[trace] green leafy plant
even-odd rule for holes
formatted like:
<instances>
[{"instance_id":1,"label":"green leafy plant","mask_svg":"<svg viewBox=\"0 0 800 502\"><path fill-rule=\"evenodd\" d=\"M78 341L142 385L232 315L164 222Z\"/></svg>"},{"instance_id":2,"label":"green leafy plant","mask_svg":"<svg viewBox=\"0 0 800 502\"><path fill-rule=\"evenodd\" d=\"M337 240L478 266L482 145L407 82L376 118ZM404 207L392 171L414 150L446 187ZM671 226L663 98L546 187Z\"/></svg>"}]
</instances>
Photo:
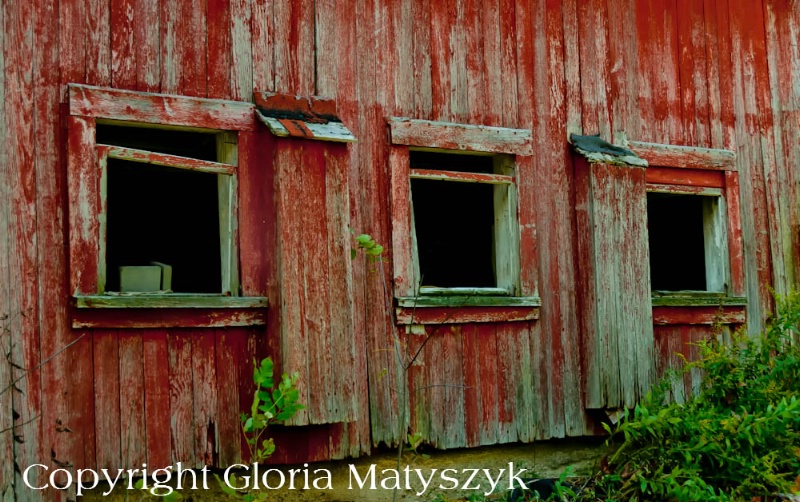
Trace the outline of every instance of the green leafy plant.
<instances>
[{"instance_id":1,"label":"green leafy plant","mask_svg":"<svg viewBox=\"0 0 800 502\"><path fill-rule=\"evenodd\" d=\"M704 501L759 500L779 494L797 492L800 469L800 346L794 340L800 325L800 292L777 298L777 310L761 336L749 337L743 332L736 333L730 343L722 343L714 338L699 343L700 358L685 365L684 372L701 371L702 380L699 391L684 404L668 401L670 385L666 381L658 386L631 413L627 413L616 428L605 426L612 436L623 440L621 445L603 467L604 472L587 492L585 500L659 500Z\"/></svg>"},{"instance_id":2,"label":"green leafy plant","mask_svg":"<svg viewBox=\"0 0 800 502\"><path fill-rule=\"evenodd\" d=\"M263 463L275 452L275 445L273 439L263 437L269 426L287 420L305 407L299 403L299 393L296 387L296 383L299 377L297 373L290 374L284 373L278 382L274 381L274 366L271 358L264 358L259 365L255 360L253 379L256 386L253 397L250 413L242 413L240 418L242 431L248 446L251 462L256 463ZM235 498L249 502L266 499L268 493L255 491L241 493L227 485L215 474L221 489L227 494Z\"/></svg>"},{"instance_id":3,"label":"green leafy plant","mask_svg":"<svg viewBox=\"0 0 800 502\"><path fill-rule=\"evenodd\" d=\"M384 250L383 246L379 244L368 234L360 234L355 239L356 243L356 247L351 249L351 259L355 259L358 249L363 249L367 256L374 260L379 260Z\"/></svg>"}]
</instances>

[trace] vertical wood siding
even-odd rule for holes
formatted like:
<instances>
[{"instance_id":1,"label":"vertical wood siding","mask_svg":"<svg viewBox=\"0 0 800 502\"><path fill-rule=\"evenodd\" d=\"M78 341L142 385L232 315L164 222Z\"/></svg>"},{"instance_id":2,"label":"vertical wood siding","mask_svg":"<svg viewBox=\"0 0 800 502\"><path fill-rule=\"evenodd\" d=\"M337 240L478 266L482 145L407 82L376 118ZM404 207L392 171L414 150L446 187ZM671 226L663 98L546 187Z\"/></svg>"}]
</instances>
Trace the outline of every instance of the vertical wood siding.
<instances>
[{"instance_id":1,"label":"vertical wood siding","mask_svg":"<svg viewBox=\"0 0 800 502\"><path fill-rule=\"evenodd\" d=\"M306 446L277 453L276 461L323 459L363 454L374 444L395 444L405 436L397 428L397 387L404 376L396 364L383 284L391 285L390 262L384 270L360 259L348 264L347 226L386 245L392 241L385 117L395 116L532 129L536 155L518 159L522 245L536 250L521 272L543 303L538 321L430 327L433 337L407 376L412 392L408 416L411 430L446 448L591 433L581 389L588 370L580 350L589 328L579 315L593 299L575 285L591 264L579 252L582 236L575 224L576 196L567 132L600 133L608 140L622 130L633 140L736 150L738 172L726 176L727 185L738 185L743 248L730 251L742 273L732 288L747 295L749 328L756 331L772 306L768 286L782 292L796 286L800 270L798 167L800 160L800 7L798 0L609 1L545 0L358 0L345 8L333 1L202 0L44 0L36 2L4 2L0 11L0 123L6 142L0 158L0 314L9 313L10 336L0 338L18 365L30 368L80 337L77 343L20 382L23 393L0 394L0 428L8 427L11 407L22 415L24 444L0 434L0 454L12 452L18 464L68 462L77 468L146 462L152 467L179 460L196 465L233 463L243 455L235 417L249 400L252 358L281 353L284 368L296 365L313 378L300 384L311 405L298 420L319 425L282 430L279 442L302 438ZM250 258L241 271L244 294L283 295L287 308L270 310L267 329L70 330L67 244L81 235L68 234L64 89L69 82L205 97L251 101L253 89L335 97L341 117L359 141L333 152L317 145L272 142L263 131L240 134L240 154L265 160L240 178L241 251ZM660 326L655 329L655 365L666 369L675 348L709 333L698 327ZM13 472L5 462L0 470L0 494L9 493ZM348 375L338 371L334 353L352 358ZM2 367L0 385L20 372ZM19 489L22 501L44 495ZM281 328L288 337L263 336ZM269 250L280 240L280 259ZM273 208L263 216L247 208ZM92 279L72 277L74 286Z\"/></svg>"}]
</instances>

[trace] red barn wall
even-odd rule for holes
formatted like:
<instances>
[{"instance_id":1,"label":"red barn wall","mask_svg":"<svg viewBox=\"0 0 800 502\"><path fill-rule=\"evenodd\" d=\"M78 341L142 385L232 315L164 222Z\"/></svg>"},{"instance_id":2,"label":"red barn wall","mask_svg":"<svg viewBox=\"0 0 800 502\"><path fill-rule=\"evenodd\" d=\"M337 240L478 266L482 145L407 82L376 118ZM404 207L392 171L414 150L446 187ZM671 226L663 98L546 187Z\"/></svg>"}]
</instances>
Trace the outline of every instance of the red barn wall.
<instances>
[{"instance_id":1,"label":"red barn wall","mask_svg":"<svg viewBox=\"0 0 800 502\"><path fill-rule=\"evenodd\" d=\"M572 157L566 142L567 132L598 133L610 140L620 130L633 140L736 150L739 175L749 324L756 330L771 308L769 286L781 293L797 284L799 262L797 177L800 160L800 4L797 0L589 0L312 1L224 0L5 0L0 11L2 54L0 61L0 124L5 142L0 159L0 314L8 313L0 343L16 364L32 370L14 392L0 392L0 431L12 425L12 407L25 443L0 432L0 459L13 458L17 465L65 462L76 468L172 463L227 464L241 457L236 414L248 400L251 359L270 343L262 328L71 330L69 314L66 199L65 87L70 83L251 102L254 90L335 97L340 116L359 140L349 149L350 227L391 243L386 116L532 129L535 154L521 189L532 191L531 221L535 221L537 260L522 272L534 275L543 306L537 321L454 325L439 329L408 376L416 387L447 383L416 394L410 405L412 425L440 448L580 435L594 431L582 403L578 273ZM353 262L351 299L354 313L356 422L282 430L282 441L302 441L304 446L280 447L278 461L335 458L367 453L372 445L398 442L396 377L382 282L367 263ZM659 368L666 367L674 349L707 333L708 327L660 326L655 333ZM12 489L13 462L1 462L0 496ZM0 363L1 387L20 372ZM43 497L17 484L20 500ZM38 366L73 341L63 353Z\"/></svg>"}]
</instances>

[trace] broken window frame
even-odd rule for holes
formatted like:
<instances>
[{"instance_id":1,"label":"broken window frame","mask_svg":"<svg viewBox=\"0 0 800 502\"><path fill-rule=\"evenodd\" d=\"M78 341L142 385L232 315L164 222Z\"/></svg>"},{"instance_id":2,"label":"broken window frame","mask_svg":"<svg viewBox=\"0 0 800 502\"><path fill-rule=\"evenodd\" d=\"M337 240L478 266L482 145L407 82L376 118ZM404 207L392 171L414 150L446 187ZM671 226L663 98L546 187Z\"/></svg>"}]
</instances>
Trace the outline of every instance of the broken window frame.
<instances>
[{"instance_id":1,"label":"broken window frame","mask_svg":"<svg viewBox=\"0 0 800 502\"><path fill-rule=\"evenodd\" d=\"M537 318L540 303L533 284L523 284L520 271L521 262L517 157L530 156L532 152L530 130L468 125L401 118L389 118L389 125L392 145L389 152L392 211L392 256L394 276L394 292L399 308L398 323L424 323L425 314L414 316L402 310L420 307L524 307L519 312L495 313L485 318L500 316L505 320L528 320ZM447 288L419 287L420 272L410 179L425 179L438 180L443 184L461 182L494 184L495 251L494 255L497 286L480 288L464 287ZM452 154L488 155L493 157L494 173L469 173L435 169L411 169L409 153L413 150ZM481 320L481 314L467 311L464 315L471 321ZM446 314L444 322L458 322L462 316ZM440 321L440 316L430 316Z\"/></svg>"},{"instance_id":2,"label":"broken window frame","mask_svg":"<svg viewBox=\"0 0 800 502\"><path fill-rule=\"evenodd\" d=\"M735 153L729 150L668 145L631 141L627 146L650 164L646 172L647 192L659 192L709 197L704 204L704 243L706 282L706 291L652 291L652 302L654 306L735 306L746 305L744 277L743 249L739 200L739 185Z\"/></svg>"},{"instance_id":3,"label":"broken window frame","mask_svg":"<svg viewBox=\"0 0 800 502\"><path fill-rule=\"evenodd\" d=\"M265 297L239 297L239 278L237 177L239 168L237 137L239 131L255 131L254 105L247 103L109 89L71 83L68 87L69 102L67 171L69 202L70 290L78 309L95 308L223 308L242 309L267 307ZM219 293L153 293L109 294L105 291L106 263L105 257L107 164L109 158L160 165L203 172L218 178L218 208L220 216L220 246L221 272ZM163 129L173 129L216 134L218 161L214 162L119 146L96 144L97 123ZM263 323L263 319L240 317L231 321L205 319L197 322L204 325L243 325ZM108 321L123 326L124 321ZM73 325L86 323L73 319Z\"/></svg>"},{"instance_id":4,"label":"broken window frame","mask_svg":"<svg viewBox=\"0 0 800 502\"><path fill-rule=\"evenodd\" d=\"M221 276L219 293L207 293L211 295L238 296L238 256L234 234L237 227L237 216L235 210L237 206L237 138L235 133L210 131L207 134L214 134L217 146L217 162L209 161L114 145L96 144L97 158L100 174L100 188L99 241L100 248L98 268L98 295L113 293L106 291L106 282L109 271L106 264L107 254L107 195L108 159L115 159L203 173L217 177L217 210L219 217L219 245ZM166 294L173 296L178 295L195 295L199 293L179 293L159 291L135 293L140 296ZM116 125L113 121L98 121L103 124ZM126 293L112 292L122 296Z\"/></svg>"}]
</instances>

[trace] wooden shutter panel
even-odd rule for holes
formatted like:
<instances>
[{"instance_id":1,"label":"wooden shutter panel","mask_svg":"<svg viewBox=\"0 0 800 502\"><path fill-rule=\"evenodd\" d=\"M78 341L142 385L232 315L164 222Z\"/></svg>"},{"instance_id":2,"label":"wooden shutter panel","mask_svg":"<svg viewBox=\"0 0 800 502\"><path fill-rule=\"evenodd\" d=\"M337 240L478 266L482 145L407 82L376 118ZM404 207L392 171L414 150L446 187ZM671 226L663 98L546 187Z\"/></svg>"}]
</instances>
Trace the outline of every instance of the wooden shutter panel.
<instances>
[{"instance_id":1,"label":"wooden shutter panel","mask_svg":"<svg viewBox=\"0 0 800 502\"><path fill-rule=\"evenodd\" d=\"M610 408L633 407L646 393L654 381L653 336L647 220L645 168L623 164L589 163L584 157L576 160L576 196L580 274L584 324L583 341L585 405L589 408Z\"/></svg>"}]
</instances>

